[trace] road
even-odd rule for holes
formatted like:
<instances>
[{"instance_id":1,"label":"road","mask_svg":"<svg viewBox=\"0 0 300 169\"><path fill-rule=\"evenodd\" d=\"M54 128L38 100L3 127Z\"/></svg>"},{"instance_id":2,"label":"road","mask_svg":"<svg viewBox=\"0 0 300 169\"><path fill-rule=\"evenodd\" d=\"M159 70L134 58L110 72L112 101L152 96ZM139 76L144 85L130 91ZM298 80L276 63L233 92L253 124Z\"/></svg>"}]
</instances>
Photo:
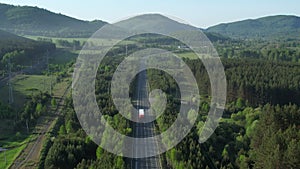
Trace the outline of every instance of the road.
<instances>
[{"instance_id":1,"label":"road","mask_svg":"<svg viewBox=\"0 0 300 169\"><path fill-rule=\"evenodd\" d=\"M155 135L154 131L155 129L155 124L154 122L144 123L142 122L153 115L148 111L149 107L148 93L147 84L147 80L146 71L142 71L138 76L137 93L136 91L137 104L136 108L139 109L143 109L145 110L145 114L144 118L140 119L140 123L133 123L133 136L136 138L145 138L150 137ZM131 168L134 169L157 169L162 168L162 164L161 161L160 156L154 156L152 157L131 159ZM136 146L136 143L132 145L133 151L136 154L138 154L138 151L143 151L147 154L152 153L150 152L156 151L158 146L152 147L150 146L153 145L158 145L158 142L156 141L152 144L146 139L142 146ZM134 115L138 116L138 112L137 111Z\"/></svg>"}]
</instances>

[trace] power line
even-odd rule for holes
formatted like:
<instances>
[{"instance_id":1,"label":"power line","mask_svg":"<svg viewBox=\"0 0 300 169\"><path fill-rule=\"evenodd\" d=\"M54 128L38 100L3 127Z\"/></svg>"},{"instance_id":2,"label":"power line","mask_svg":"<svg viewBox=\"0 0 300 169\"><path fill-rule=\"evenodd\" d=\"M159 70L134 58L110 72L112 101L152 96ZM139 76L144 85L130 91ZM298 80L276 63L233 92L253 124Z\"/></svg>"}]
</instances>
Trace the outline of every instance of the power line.
<instances>
[{"instance_id":1,"label":"power line","mask_svg":"<svg viewBox=\"0 0 300 169\"><path fill-rule=\"evenodd\" d=\"M46 58L47 70L48 75L49 73L49 51L47 49L46 54Z\"/></svg>"},{"instance_id":2,"label":"power line","mask_svg":"<svg viewBox=\"0 0 300 169\"><path fill-rule=\"evenodd\" d=\"M49 52L47 49L46 54L46 59L47 69L47 73L50 77L50 86L49 87L50 91L50 95L52 95L52 75L50 71L49 64Z\"/></svg>"}]
</instances>

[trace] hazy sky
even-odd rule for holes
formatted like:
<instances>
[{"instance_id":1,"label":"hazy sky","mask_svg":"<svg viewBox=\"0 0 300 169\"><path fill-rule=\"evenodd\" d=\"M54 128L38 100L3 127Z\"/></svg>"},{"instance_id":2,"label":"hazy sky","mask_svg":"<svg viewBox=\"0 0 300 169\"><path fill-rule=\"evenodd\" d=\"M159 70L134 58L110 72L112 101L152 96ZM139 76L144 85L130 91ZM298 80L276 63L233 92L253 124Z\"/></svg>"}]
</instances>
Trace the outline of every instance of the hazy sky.
<instances>
[{"instance_id":1,"label":"hazy sky","mask_svg":"<svg viewBox=\"0 0 300 169\"><path fill-rule=\"evenodd\" d=\"M132 15L147 13L159 13L173 16L181 19L192 25L204 28L220 23L229 22L251 18L257 18L263 16L283 14L295 15L300 16L300 0L222 0L146 0L70 0L0 0L1 3L5 3L17 5L23 5L36 6L47 9L56 13L60 13L80 19L89 20L100 19L111 23Z\"/></svg>"}]
</instances>

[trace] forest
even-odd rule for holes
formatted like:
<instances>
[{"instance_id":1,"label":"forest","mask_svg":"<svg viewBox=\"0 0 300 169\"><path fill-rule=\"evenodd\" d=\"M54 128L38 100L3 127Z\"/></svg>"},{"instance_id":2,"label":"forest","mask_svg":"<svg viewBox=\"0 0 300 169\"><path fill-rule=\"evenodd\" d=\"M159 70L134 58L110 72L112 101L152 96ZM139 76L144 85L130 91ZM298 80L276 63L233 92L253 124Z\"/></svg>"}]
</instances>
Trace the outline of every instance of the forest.
<instances>
[{"instance_id":1,"label":"forest","mask_svg":"<svg viewBox=\"0 0 300 169\"><path fill-rule=\"evenodd\" d=\"M194 105L185 115L190 119L195 107L199 108L195 123L186 137L176 146L160 155L161 168L172 169L262 169L300 169L300 63L299 16L274 16L213 26L202 30L215 48L224 67L227 84L226 105L218 126L210 138L205 142L200 144L199 139L208 116L209 109L214 105L210 105L212 98L211 84L207 70L203 63L204 57L199 59L187 45L171 37L150 33L132 36L117 44L107 52L96 72L95 97L103 118L96 118L97 123L106 120L111 127L125 136L134 137L136 124L122 116L116 107L111 92L113 76L121 62L127 57L140 50L151 48L158 48L174 53L189 67L197 82L200 98L199 104L195 104L195 98L182 98L178 84L171 75L161 70L149 69L145 70L149 90L161 89L166 95L166 110L155 120L153 132L157 135L168 129L175 121L182 105ZM89 136L83 128L75 111L72 94L74 88L72 80L77 57L82 53L85 45L95 50L99 45L114 43L114 39L105 39L97 44L97 39L87 40L90 35L107 23L100 20L84 21L36 7L6 5L0 3L0 89L4 98L0 102L0 141L0 148L7 148L8 159L0 152L0 167L7 168L71 169L124 169L133 168L132 159L112 154L93 141L93 136ZM159 23L168 23L164 28L176 26L183 28L191 28L190 25L179 23L159 14L150 14L143 17L157 19ZM139 74L135 76L129 87L129 94L132 105L138 107L138 96ZM102 124L93 128L96 136L101 135L101 143L113 142L117 138L109 136L107 127ZM142 26L154 26L147 19ZM135 26L138 19L135 18L128 23ZM177 64L172 60L165 60L165 64ZM28 160L30 156L36 156L34 160ZM81 97L80 100L85 103L85 97ZM13 95L15 103L10 103ZM84 119L98 116L94 114ZM123 142L114 147L118 149ZM131 65L130 69L138 65ZM198 30L201 28L191 27Z\"/></svg>"},{"instance_id":2,"label":"forest","mask_svg":"<svg viewBox=\"0 0 300 169\"><path fill-rule=\"evenodd\" d=\"M163 164L165 168L271 168L298 168L300 164L299 152L300 148L299 131L300 109L299 105L300 101L300 66L298 62L289 61L284 62L273 59L253 58L227 58L223 57L222 62L224 66L228 84L227 88L228 92L226 108L219 126L209 140L202 144L198 144L198 138L207 115L210 97L210 85L206 70L200 60L184 58L185 62L191 69L198 82L199 89L204 101L200 105L200 109L196 124L186 138L174 148L163 154ZM56 129L57 135L55 141L50 141L47 155L45 155L45 161L40 165L49 168L129 168L129 159L115 156L93 143L81 128L72 106L72 99L69 98L64 108L65 113ZM117 66L123 58L124 45L108 53L103 63L99 68L97 78L96 89L98 105L114 128L130 136L132 123L120 116L112 101L109 93L107 93L111 78ZM164 90L168 95L168 102L166 112L156 121L156 127L159 132L163 131L173 123L179 108L178 95L174 95L174 91L179 90L173 78L161 71L149 70L147 74L149 79L150 87L154 89L158 88ZM129 53L134 52L140 45L130 47ZM136 83L132 82L132 90ZM118 52L121 57L115 57Z\"/></svg>"}]
</instances>

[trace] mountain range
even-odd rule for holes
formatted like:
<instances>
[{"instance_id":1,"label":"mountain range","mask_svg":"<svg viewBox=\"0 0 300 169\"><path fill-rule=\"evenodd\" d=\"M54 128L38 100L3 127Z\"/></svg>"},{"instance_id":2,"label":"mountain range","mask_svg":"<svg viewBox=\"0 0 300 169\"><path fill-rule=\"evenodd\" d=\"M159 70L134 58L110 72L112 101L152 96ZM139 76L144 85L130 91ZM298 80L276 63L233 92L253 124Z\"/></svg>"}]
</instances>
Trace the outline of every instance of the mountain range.
<instances>
[{"instance_id":1,"label":"mountain range","mask_svg":"<svg viewBox=\"0 0 300 169\"><path fill-rule=\"evenodd\" d=\"M56 37L89 37L96 31L106 24L109 24L107 22L99 20L91 21L85 21L77 19L61 14L54 13L47 10L36 7L24 6L16 6L4 4L0 4L0 29L20 35L30 35ZM212 41L225 40L230 38L237 39L283 39L300 39L300 17L288 15L278 15L276 16L271 16L255 19L251 19L229 23L225 23L210 27L206 29L202 29ZM120 25L129 24L133 29L137 29L141 27L149 27L155 23L159 27L171 29L198 30L199 28L178 22L159 14L147 14L131 18L129 21L117 23Z\"/></svg>"},{"instance_id":2,"label":"mountain range","mask_svg":"<svg viewBox=\"0 0 300 169\"><path fill-rule=\"evenodd\" d=\"M261 18L255 19L251 19L230 23L225 23L210 27L205 31L210 32L215 32L227 36L234 38L245 39L254 39L252 38L261 39L278 39L285 38L300 39L300 17L296 16L288 15L278 15L276 16L269 16Z\"/></svg>"},{"instance_id":3,"label":"mountain range","mask_svg":"<svg viewBox=\"0 0 300 169\"><path fill-rule=\"evenodd\" d=\"M52 36L59 37L85 37L89 36L96 31L101 27L107 23L99 20L91 21L84 21L80 20L60 14L54 13L47 10L36 7L24 6L16 6L4 4L0 4L0 29L17 34L24 35Z\"/></svg>"}]
</instances>

